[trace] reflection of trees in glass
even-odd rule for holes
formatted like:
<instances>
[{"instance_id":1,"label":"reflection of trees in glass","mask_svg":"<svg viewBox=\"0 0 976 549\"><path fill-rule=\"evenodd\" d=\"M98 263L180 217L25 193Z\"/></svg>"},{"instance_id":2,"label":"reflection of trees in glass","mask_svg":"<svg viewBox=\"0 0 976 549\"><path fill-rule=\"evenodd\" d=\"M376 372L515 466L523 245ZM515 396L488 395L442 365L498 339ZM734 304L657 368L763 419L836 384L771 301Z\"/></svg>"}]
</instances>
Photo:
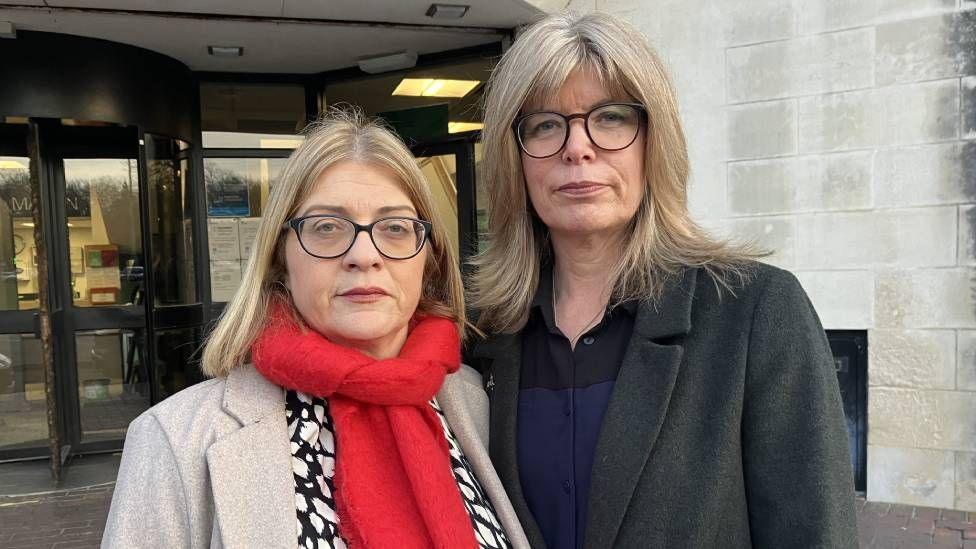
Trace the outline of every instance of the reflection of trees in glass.
<instances>
[{"instance_id":1,"label":"reflection of trees in glass","mask_svg":"<svg viewBox=\"0 0 976 549\"><path fill-rule=\"evenodd\" d=\"M28 170L0 170L0 199L7 203L15 217L30 217L31 213L30 186L30 176ZM88 180L70 180L66 185L65 193L66 207L66 214L70 217L90 217L90 201Z\"/></svg>"},{"instance_id":2,"label":"reflection of trees in glass","mask_svg":"<svg viewBox=\"0 0 976 549\"><path fill-rule=\"evenodd\" d=\"M282 171L287 159L283 158L225 159L211 159L205 159L204 170L208 208L219 205L222 197L231 200L240 189L247 188L250 216L261 216L263 211L263 199L274 186Z\"/></svg>"},{"instance_id":3,"label":"reflection of trees in glass","mask_svg":"<svg viewBox=\"0 0 976 549\"><path fill-rule=\"evenodd\" d=\"M29 216L31 207L30 196L30 186L29 171L25 170L9 169L2 169L0 172L0 199L7 204L15 217L20 217Z\"/></svg>"},{"instance_id":4,"label":"reflection of trees in glass","mask_svg":"<svg viewBox=\"0 0 976 549\"><path fill-rule=\"evenodd\" d=\"M91 217L90 200L91 195L88 181L82 180L67 181L65 191L66 213L67 217Z\"/></svg>"},{"instance_id":5,"label":"reflection of trees in glass","mask_svg":"<svg viewBox=\"0 0 976 549\"><path fill-rule=\"evenodd\" d=\"M238 198L242 189L251 194L251 189L259 186L259 182L244 170L229 169L217 162L210 160L205 162L204 171L206 186L208 210L214 205Z\"/></svg>"},{"instance_id":6,"label":"reflection of trees in glass","mask_svg":"<svg viewBox=\"0 0 976 549\"><path fill-rule=\"evenodd\" d=\"M89 181L91 195L98 200L109 241L120 246L120 254L136 254L141 248L141 236L139 214L138 178L136 160L122 159L118 163L119 169L115 173L96 176ZM69 181L68 187L75 181Z\"/></svg>"}]
</instances>

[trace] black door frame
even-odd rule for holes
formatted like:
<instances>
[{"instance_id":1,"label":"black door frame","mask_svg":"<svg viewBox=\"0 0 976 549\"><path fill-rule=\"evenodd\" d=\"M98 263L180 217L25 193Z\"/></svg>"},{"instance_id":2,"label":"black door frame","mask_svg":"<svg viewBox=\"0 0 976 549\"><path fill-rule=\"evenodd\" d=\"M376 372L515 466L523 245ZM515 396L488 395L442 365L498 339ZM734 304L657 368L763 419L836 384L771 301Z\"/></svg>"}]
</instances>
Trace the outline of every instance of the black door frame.
<instances>
[{"instance_id":1,"label":"black door frame","mask_svg":"<svg viewBox=\"0 0 976 549\"><path fill-rule=\"evenodd\" d=\"M137 127L116 126L91 128L62 126L58 120L38 120L41 138L41 154L46 183L47 196L44 205L49 258L51 318L54 342L56 385L61 419L62 439L71 454L113 451L121 448L123 438L83 443L77 364L76 332L106 329L141 330L140 362L146 370L150 390L149 399L153 402L152 365L148 351L150 320L146 295L150 287L145 279L150 251L148 245L145 164L140 144L141 132ZM141 304L93 308L75 307L70 282L70 257L65 192L64 158L130 158L136 160L139 180L139 203L143 272L143 299Z\"/></svg>"},{"instance_id":2,"label":"black door frame","mask_svg":"<svg viewBox=\"0 0 976 549\"><path fill-rule=\"evenodd\" d=\"M415 157L424 157L454 154L456 162L456 181L458 221L458 234L460 267L463 275L468 275L470 270L468 260L478 251L478 239L476 191L477 182L475 160L475 144L480 141L480 132L465 132L441 140L419 143L410 148Z\"/></svg>"}]
</instances>

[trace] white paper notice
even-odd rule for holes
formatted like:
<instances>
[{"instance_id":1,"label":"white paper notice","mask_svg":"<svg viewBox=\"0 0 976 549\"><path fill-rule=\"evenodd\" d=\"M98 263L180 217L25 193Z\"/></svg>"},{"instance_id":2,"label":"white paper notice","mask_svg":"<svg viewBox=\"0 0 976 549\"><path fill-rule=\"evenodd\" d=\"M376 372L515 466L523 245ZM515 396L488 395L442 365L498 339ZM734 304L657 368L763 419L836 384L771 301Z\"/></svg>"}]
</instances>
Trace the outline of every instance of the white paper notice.
<instances>
[{"instance_id":1,"label":"white paper notice","mask_svg":"<svg viewBox=\"0 0 976 549\"><path fill-rule=\"evenodd\" d=\"M241 265L240 261L210 261L210 274L212 302L227 302L231 300L241 284Z\"/></svg>"},{"instance_id":2,"label":"white paper notice","mask_svg":"<svg viewBox=\"0 0 976 549\"><path fill-rule=\"evenodd\" d=\"M246 262L249 258L257 233L261 220L258 216L251 218L239 218L239 231L240 259Z\"/></svg>"},{"instance_id":3,"label":"white paper notice","mask_svg":"<svg viewBox=\"0 0 976 549\"><path fill-rule=\"evenodd\" d=\"M212 218L208 220L208 234L210 261L238 261L241 259L239 237L238 222L238 218Z\"/></svg>"},{"instance_id":4,"label":"white paper notice","mask_svg":"<svg viewBox=\"0 0 976 549\"><path fill-rule=\"evenodd\" d=\"M87 286L90 288L121 288L120 273L118 267L98 267L96 268L89 268L86 274L87 280Z\"/></svg>"}]
</instances>

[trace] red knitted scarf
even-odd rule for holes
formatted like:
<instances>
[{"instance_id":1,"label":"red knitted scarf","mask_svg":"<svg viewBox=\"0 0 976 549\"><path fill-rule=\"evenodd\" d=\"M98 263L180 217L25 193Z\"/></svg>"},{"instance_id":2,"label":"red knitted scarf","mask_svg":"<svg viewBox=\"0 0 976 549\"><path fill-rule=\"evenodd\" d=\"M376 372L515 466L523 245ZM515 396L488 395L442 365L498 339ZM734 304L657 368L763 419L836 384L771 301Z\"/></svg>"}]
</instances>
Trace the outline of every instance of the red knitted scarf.
<instances>
[{"instance_id":1,"label":"red knitted scarf","mask_svg":"<svg viewBox=\"0 0 976 549\"><path fill-rule=\"evenodd\" d=\"M439 317L423 317L411 331L397 359L376 360L350 348L334 344L315 331L301 328L283 306L274 306L269 322L251 348L254 366L268 380L283 387L328 399L336 434L336 498L342 536L352 548L477 548L471 520L464 506L450 465L449 450L440 421L429 404L447 374L459 370L459 337L453 321Z\"/></svg>"}]
</instances>

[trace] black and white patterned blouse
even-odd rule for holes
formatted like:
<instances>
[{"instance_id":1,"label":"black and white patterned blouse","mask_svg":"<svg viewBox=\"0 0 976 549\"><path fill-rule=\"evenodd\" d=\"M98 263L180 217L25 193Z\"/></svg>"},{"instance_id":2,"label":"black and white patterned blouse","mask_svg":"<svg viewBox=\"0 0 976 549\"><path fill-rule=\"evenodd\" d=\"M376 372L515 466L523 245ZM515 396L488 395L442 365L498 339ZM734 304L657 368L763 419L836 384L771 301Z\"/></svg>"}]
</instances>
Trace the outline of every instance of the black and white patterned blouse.
<instances>
[{"instance_id":1,"label":"black and white patterned blouse","mask_svg":"<svg viewBox=\"0 0 976 549\"><path fill-rule=\"evenodd\" d=\"M298 546L307 549L345 549L346 545L339 531L339 521L336 511L334 478L336 454L334 429L326 400L295 391L286 391L286 415L290 436L296 500ZM510 544L490 502L461 449L436 401L432 400L431 405L441 421L449 445L451 466L466 509L470 517L479 546L484 549L508 549Z\"/></svg>"}]
</instances>

